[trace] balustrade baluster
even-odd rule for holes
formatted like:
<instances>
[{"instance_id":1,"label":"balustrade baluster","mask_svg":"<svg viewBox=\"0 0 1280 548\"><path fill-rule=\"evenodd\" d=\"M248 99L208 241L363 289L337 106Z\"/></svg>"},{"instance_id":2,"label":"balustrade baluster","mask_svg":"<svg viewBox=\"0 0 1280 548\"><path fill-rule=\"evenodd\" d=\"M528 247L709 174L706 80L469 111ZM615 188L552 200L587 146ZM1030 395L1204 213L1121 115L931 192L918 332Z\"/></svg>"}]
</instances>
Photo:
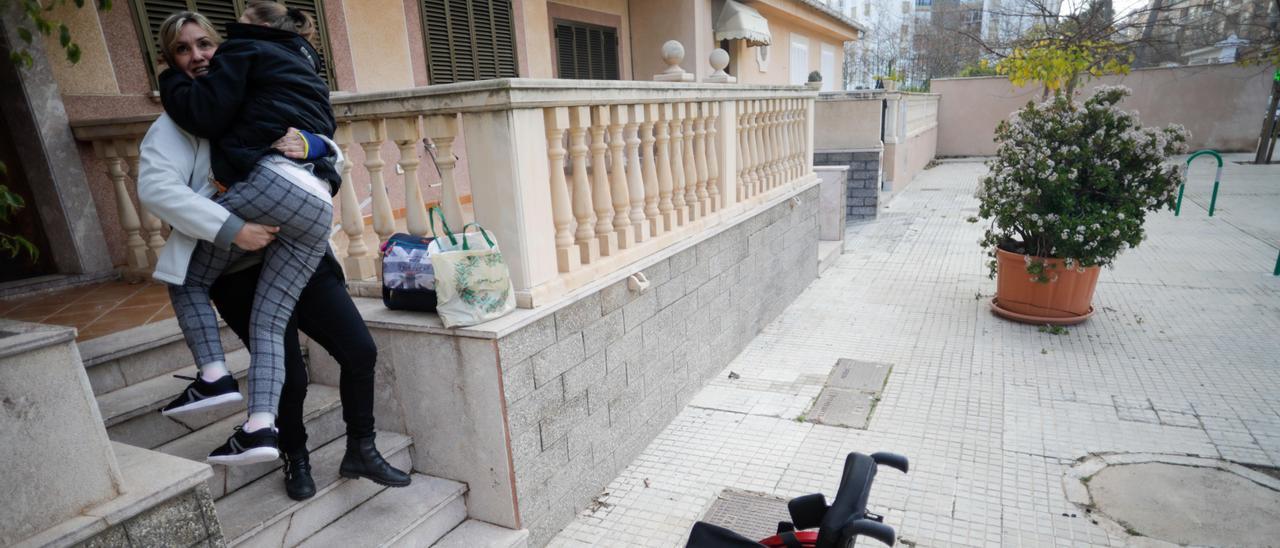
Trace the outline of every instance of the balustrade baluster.
<instances>
[{"instance_id":1,"label":"balustrade baluster","mask_svg":"<svg viewBox=\"0 0 1280 548\"><path fill-rule=\"evenodd\" d=\"M608 106L591 106L592 120L591 130L592 140L590 148L591 152L592 194L596 217L595 232L600 248L600 254L604 256L615 255L618 249L618 242L613 230L613 222L614 212L606 162L608 148L605 142L605 137L610 121Z\"/></svg>"},{"instance_id":2,"label":"balustrade baluster","mask_svg":"<svg viewBox=\"0 0 1280 548\"><path fill-rule=\"evenodd\" d=\"M371 255L364 239L364 226L363 217L356 189L351 176L353 165L350 154L351 145L353 141L351 123L342 123L337 128L334 138L347 161L343 163L341 172L342 182L339 192L341 212L341 226L348 239L346 256L343 262L344 271L347 278L357 280L369 279L376 275Z\"/></svg>"},{"instance_id":3,"label":"balustrade baluster","mask_svg":"<svg viewBox=\"0 0 1280 548\"><path fill-rule=\"evenodd\" d=\"M675 214L675 221L678 226L684 226L688 221L688 210L685 199L685 194L684 141L683 122L686 112L686 106L682 103L672 104L674 112L670 120L672 137L671 142L671 165L673 189L672 202Z\"/></svg>"},{"instance_id":4,"label":"balustrade baluster","mask_svg":"<svg viewBox=\"0 0 1280 548\"><path fill-rule=\"evenodd\" d=\"M624 105L614 105L609 107L610 118L608 126L609 170L610 186L613 208L613 228L619 249L627 249L635 246L634 234L631 229L629 192L626 173L624 126L628 123L629 107Z\"/></svg>"},{"instance_id":5,"label":"balustrade baluster","mask_svg":"<svg viewBox=\"0 0 1280 548\"><path fill-rule=\"evenodd\" d=\"M707 132L706 127L710 102L691 103L691 106L695 112L694 128L695 132L695 166L697 178L697 184L694 195L696 200L694 208L699 217L704 217L709 213L710 207L708 203L709 193L707 189L708 183L709 169L707 163Z\"/></svg>"},{"instance_id":6,"label":"balustrade baluster","mask_svg":"<svg viewBox=\"0 0 1280 548\"><path fill-rule=\"evenodd\" d=\"M587 155L589 151L587 144L587 132L591 125L590 107L569 107L570 123L570 155L572 166L572 209L576 221L575 240L579 248L580 263L591 264L599 258L599 244L595 237L594 225L596 220L592 211L592 195L587 169Z\"/></svg>"},{"instance_id":7,"label":"balustrade baluster","mask_svg":"<svg viewBox=\"0 0 1280 548\"><path fill-rule=\"evenodd\" d=\"M804 100L798 99L791 99L791 162L794 167L796 178L804 177L804 119L805 115L804 106Z\"/></svg>"},{"instance_id":8,"label":"balustrade baluster","mask_svg":"<svg viewBox=\"0 0 1280 548\"><path fill-rule=\"evenodd\" d=\"M555 230L555 241L558 272L571 272L580 265L580 255L574 245L574 220L571 208L568 188L564 173L566 151L563 145L564 132L568 126L568 110L562 107L544 108L544 124L548 144L549 180L552 205L552 217Z\"/></svg>"},{"instance_id":9,"label":"balustrade baluster","mask_svg":"<svg viewBox=\"0 0 1280 548\"><path fill-rule=\"evenodd\" d=\"M430 233L431 229L417 174L420 159L417 146L423 139L418 116L411 117L391 119L387 121L387 130L390 137L398 146L399 152L398 165L403 169L403 180L405 191L405 213L406 227L409 233L420 236Z\"/></svg>"},{"instance_id":10,"label":"balustrade baluster","mask_svg":"<svg viewBox=\"0 0 1280 548\"><path fill-rule=\"evenodd\" d=\"M705 104L708 110L706 123L707 133L706 142L708 175L707 176L707 189L709 196L709 208L713 211L719 211L722 206L720 185L718 149L719 143L718 138L719 110L720 102L710 102Z\"/></svg>"},{"instance_id":11,"label":"balustrade baluster","mask_svg":"<svg viewBox=\"0 0 1280 548\"><path fill-rule=\"evenodd\" d=\"M761 104L760 100L750 100L749 105L749 117L751 157L752 161L750 171L753 196L766 192L765 183L761 167L763 163L763 152L761 138L760 112Z\"/></svg>"},{"instance_id":12,"label":"balustrade baluster","mask_svg":"<svg viewBox=\"0 0 1280 548\"><path fill-rule=\"evenodd\" d=\"M792 146L792 178L800 178L803 174L803 167L802 163L803 151L800 134L803 121L802 111L798 107L803 104L801 100L793 99L790 102L790 138Z\"/></svg>"},{"instance_id":13,"label":"balustrade baluster","mask_svg":"<svg viewBox=\"0 0 1280 548\"><path fill-rule=\"evenodd\" d=\"M673 117L673 105L666 103L656 105L659 116L659 120L655 127L657 133L656 138L656 148L657 172L660 198L658 206L662 221L662 232L669 232L674 229L676 220L674 212L673 191L674 186L672 165L674 160L671 153L671 142L669 136L670 122Z\"/></svg>"},{"instance_id":14,"label":"balustrade baluster","mask_svg":"<svg viewBox=\"0 0 1280 548\"><path fill-rule=\"evenodd\" d=\"M145 206L140 203L138 210L140 217L140 222L146 238L148 266L153 267L158 263L157 259L160 251L166 242L162 233L163 225L162 221L148 210ZM134 183L134 187L136 191L140 160L138 140L130 139L118 142L122 147L128 170L128 176Z\"/></svg>"},{"instance_id":15,"label":"balustrade baluster","mask_svg":"<svg viewBox=\"0 0 1280 548\"><path fill-rule=\"evenodd\" d=\"M768 100L757 100L756 122L758 138L758 149L761 155L757 158L758 174L763 192L772 189L772 174L770 170L773 150L770 137L770 124L768 106Z\"/></svg>"},{"instance_id":16,"label":"balustrade baluster","mask_svg":"<svg viewBox=\"0 0 1280 548\"><path fill-rule=\"evenodd\" d=\"M103 159L107 167L107 174L112 182L115 194L119 222L126 235L126 263L131 270L139 273L148 267L147 246L141 235L141 222L127 187L127 168L120 150L124 142L118 141L95 140L93 144L98 157Z\"/></svg>"},{"instance_id":17,"label":"balustrade baluster","mask_svg":"<svg viewBox=\"0 0 1280 548\"><path fill-rule=\"evenodd\" d=\"M373 228L378 238L379 243L384 243L394 232L394 218L383 175L385 164L381 156L381 148L386 139L385 121L378 119L353 122L352 131L356 141L360 144L365 154L364 166L369 174L371 185L370 189L372 206Z\"/></svg>"},{"instance_id":18,"label":"balustrade baluster","mask_svg":"<svg viewBox=\"0 0 1280 548\"><path fill-rule=\"evenodd\" d=\"M765 100L766 140L768 153L767 157L768 161L767 167L770 184L770 188L776 188L779 182L778 161L780 149L780 145L777 135L778 125L775 101L771 99Z\"/></svg>"},{"instance_id":19,"label":"balustrade baluster","mask_svg":"<svg viewBox=\"0 0 1280 548\"><path fill-rule=\"evenodd\" d=\"M630 220L635 241L639 243L649 239L649 228L645 215L645 189L639 152L641 141L639 134L640 123L643 119L643 105L629 105L624 107L627 117L625 128L626 162L626 176L630 207Z\"/></svg>"},{"instance_id":20,"label":"balustrade baluster","mask_svg":"<svg viewBox=\"0 0 1280 548\"><path fill-rule=\"evenodd\" d=\"M750 157L748 114L747 101L737 101L736 109L737 123L737 140L738 144L737 157L737 181L739 202L751 196L749 181Z\"/></svg>"},{"instance_id":21,"label":"balustrade baluster","mask_svg":"<svg viewBox=\"0 0 1280 548\"><path fill-rule=\"evenodd\" d=\"M424 123L427 135L436 147L436 163L441 175L441 207L445 217L451 224L451 229L460 230L468 222L462 209L455 176L457 161L453 151L453 145L458 133L458 119L456 115L448 114L444 115L432 115L424 117Z\"/></svg>"},{"instance_id":22,"label":"balustrade baluster","mask_svg":"<svg viewBox=\"0 0 1280 548\"><path fill-rule=\"evenodd\" d=\"M653 104L638 105L638 111L643 113L644 118L640 128L643 153L642 166L644 190L644 214L647 220L650 236L657 236L663 229L660 213L658 206L659 194L658 170L655 158L656 151L655 146L656 139L654 134L655 124L658 120L658 105Z\"/></svg>"},{"instance_id":23,"label":"balustrade baluster","mask_svg":"<svg viewBox=\"0 0 1280 548\"><path fill-rule=\"evenodd\" d=\"M783 101L784 107L786 154L784 165L787 180L793 180L799 177L795 162L797 157L796 150L795 117L795 99L787 99Z\"/></svg>"},{"instance_id":24,"label":"balustrade baluster","mask_svg":"<svg viewBox=\"0 0 1280 548\"><path fill-rule=\"evenodd\" d=\"M693 220L699 218L698 199L696 189L699 182L696 164L696 138L695 123L698 113L697 103L682 103L686 108L686 114L683 118L684 140L684 156L683 160L685 177L685 190L684 197L686 206L688 210L688 219Z\"/></svg>"},{"instance_id":25,"label":"balustrade baluster","mask_svg":"<svg viewBox=\"0 0 1280 548\"><path fill-rule=\"evenodd\" d=\"M771 101L772 113L768 116L773 118L773 146L777 148L773 152L773 171L776 184L782 184L788 181L786 169L787 150L786 129L786 120L783 116L782 99L775 99Z\"/></svg>"},{"instance_id":26,"label":"balustrade baluster","mask_svg":"<svg viewBox=\"0 0 1280 548\"><path fill-rule=\"evenodd\" d=\"M780 141L778 137L778 126L776 103L774 99L765 100L766 134L766 139L768 154L768 177L770 189L775 188L780 185L780 176L778 163L780 151Z\"/></svg>"}]
</instances>

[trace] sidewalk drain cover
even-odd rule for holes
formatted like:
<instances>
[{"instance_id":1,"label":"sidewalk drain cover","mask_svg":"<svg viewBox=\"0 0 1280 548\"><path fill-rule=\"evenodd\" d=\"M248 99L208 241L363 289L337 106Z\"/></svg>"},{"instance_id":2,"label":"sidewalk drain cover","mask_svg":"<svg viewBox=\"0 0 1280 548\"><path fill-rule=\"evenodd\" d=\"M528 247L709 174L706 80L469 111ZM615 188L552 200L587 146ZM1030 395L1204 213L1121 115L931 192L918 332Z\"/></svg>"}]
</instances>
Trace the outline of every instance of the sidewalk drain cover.
<instances>
[{"instance_id":1,"label":"sidewalk drain cover","mask_svg":"<svg viewBox=\"0 0 1280 548\"><path fill-rule=\"evenodd\" d=\"M1096 509L1117 522L1131 535L1135 534L1184 545L1273 546L1280 537L1280 492L1253 480L1220 468L1148 462L1105 467L1088 480L1087 487Z\"/></svg>"},{"instance_id":2,"label":"sidewalk drain cover","mask_svg":"<svg viewBox=\"0 0 1280 548\"><path fill-rule=\"evenodd\" d=\"M892 367L890 364L846 359L840 359L829 375L821 392L807 415L809 421L821 424L863 429L867 427L870 415L879 399Z\"/></svg>"},{"instance_id":3,"label":"sidewalk drain cover","mask_svg":"<svg viewBox=\"0 0 1280 548\"><path fill-rule=\"evenodd\" d=\"M701 521L727 528L753 540L759 540L776 534L778 521L790 521L787 505L788 499L782 498L760 493L734 489L724 489Z\"/></svg>"}]
</instances>

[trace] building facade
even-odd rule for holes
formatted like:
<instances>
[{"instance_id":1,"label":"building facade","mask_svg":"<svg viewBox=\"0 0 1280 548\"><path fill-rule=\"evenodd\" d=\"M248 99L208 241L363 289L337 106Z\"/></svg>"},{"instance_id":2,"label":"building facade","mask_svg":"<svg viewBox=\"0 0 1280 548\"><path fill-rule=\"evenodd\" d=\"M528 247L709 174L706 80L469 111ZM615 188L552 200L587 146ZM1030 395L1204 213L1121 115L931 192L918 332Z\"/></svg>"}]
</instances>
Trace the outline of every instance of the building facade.
<instances>
[{"instance_id":1,"label":"building facade","mask_svg":"<svg viewBox=\"0 0 1280 548\"><path fill-rule=\"evenodd\" d=\"M856 24L821 2L806 0L760 0L737 2L765 19L772 44L755 47L744 40L715 40L716 22L728 0L308 0L286 2L314 14L321 28L316 44L327 64L326 77L336 96L403 90L448 83L499 78L561 78L603 80L650 80L668 67L661 54L664 41L679 40L686 52L679 65L699 82L713 74L707 57L718 46L730 51L729 71L741 84L802 84L810 71L822 72L828 87L843 79L843 44L859 36ZM3 69L24 85L0 91L0 100L12 105L1 120L9 130L0 135L0 151L10 172L8 185L36 206L22 212L22 231L43 250L39 264L5 269L0 282L43 275L100 273L127 264L128 247L111 167L89 141L75 139L68 128L109 122L142 123L160 113L154 78L160 69L156 38L159 25L173 11L190 8L208 15L219 27L235 19L244 8L244 0L123 0L106 11L60 3L49 15L65 23L83 53L77 64L63 60L57 34L47 38L31 70ZM39 147L22 144L23 128L57 128L64 135ZM58 192L42 192L58 180ZM50 102L59 104L58 113L45 108ZM16 21L17 11L5 21Z\"/></svg>"}]
</instances>

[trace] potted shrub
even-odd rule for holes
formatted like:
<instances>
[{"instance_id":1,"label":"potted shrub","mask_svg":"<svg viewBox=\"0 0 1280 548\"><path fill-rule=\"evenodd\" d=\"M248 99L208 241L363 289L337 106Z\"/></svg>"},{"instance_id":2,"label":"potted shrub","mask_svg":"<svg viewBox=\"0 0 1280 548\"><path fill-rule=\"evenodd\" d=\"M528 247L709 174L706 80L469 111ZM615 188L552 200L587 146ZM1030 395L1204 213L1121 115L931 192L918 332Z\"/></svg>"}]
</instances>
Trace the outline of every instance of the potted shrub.
<instances>
[{"instance_id":1,"label":"potted shrub","mask_svg":"<svg viewBox=\"0 0 1280 548\"><path fill-rule=\"evenodd\" d=\"M1181 167L1167 162L1169 156L1183 152L1188 135L1183 127L1143 128L1135 114L1123 111L1116 104L1130 92L1125 87L1101 87L1081 105L1063 93L1041 104L1030 103L996 127L997 156L987 164L990 170L979 185L980 217L991 221L980 244L989 251L991 276L997 278L997 293L991 304L995 313L1029 323L1067 325L1084 321L1092 312L1091 302L1100 267L1109 266L1123 250L1137 246L1145 237L1143 225L1148 213L1172 207L1184 175Z\"/></svg>"}]
</instances>

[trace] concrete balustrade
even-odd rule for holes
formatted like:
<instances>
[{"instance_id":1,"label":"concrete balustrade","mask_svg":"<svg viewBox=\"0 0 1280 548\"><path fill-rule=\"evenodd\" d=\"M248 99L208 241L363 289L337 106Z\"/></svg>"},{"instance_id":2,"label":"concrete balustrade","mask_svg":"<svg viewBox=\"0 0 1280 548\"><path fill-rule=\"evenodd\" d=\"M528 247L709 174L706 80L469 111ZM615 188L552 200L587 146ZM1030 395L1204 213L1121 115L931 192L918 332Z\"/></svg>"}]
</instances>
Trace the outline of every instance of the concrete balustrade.
<instances>
[{"instance_id":1,"label":"concrete balustrade","mask_svg":"<svg viewBox=\"0 0 1280 548\"><path fill-rule=\"evenodd\" d=\"M370 280L378 274L370 238L383 242L398 229L424 236L432 232L422 185L420 142L433 146L440 175L440 204L446 220L455 231L475 219L495 234L509 263L520 307L534 307L749 210L774 190L813 176L805 155L812 150L810 106L817 93L796 87L639 82L601 82L513 79L453 84L382 93L337 96L332 100L340 125L334 139L346 156L358 148L363 159L343 164L335 244L349 280ZM150 119L87 123L75 128L77 139L92 142L116 188L118 214L127 236L130 270L146 273L163 241L163 223L136 206L130 192L137 168L137 145ZM455 148L466 146L471 210L466 212ZM403 220L397 225L396 210L403 210ZM368 190L356 188L367 180Z\"/></svg>"}]
</instances>

